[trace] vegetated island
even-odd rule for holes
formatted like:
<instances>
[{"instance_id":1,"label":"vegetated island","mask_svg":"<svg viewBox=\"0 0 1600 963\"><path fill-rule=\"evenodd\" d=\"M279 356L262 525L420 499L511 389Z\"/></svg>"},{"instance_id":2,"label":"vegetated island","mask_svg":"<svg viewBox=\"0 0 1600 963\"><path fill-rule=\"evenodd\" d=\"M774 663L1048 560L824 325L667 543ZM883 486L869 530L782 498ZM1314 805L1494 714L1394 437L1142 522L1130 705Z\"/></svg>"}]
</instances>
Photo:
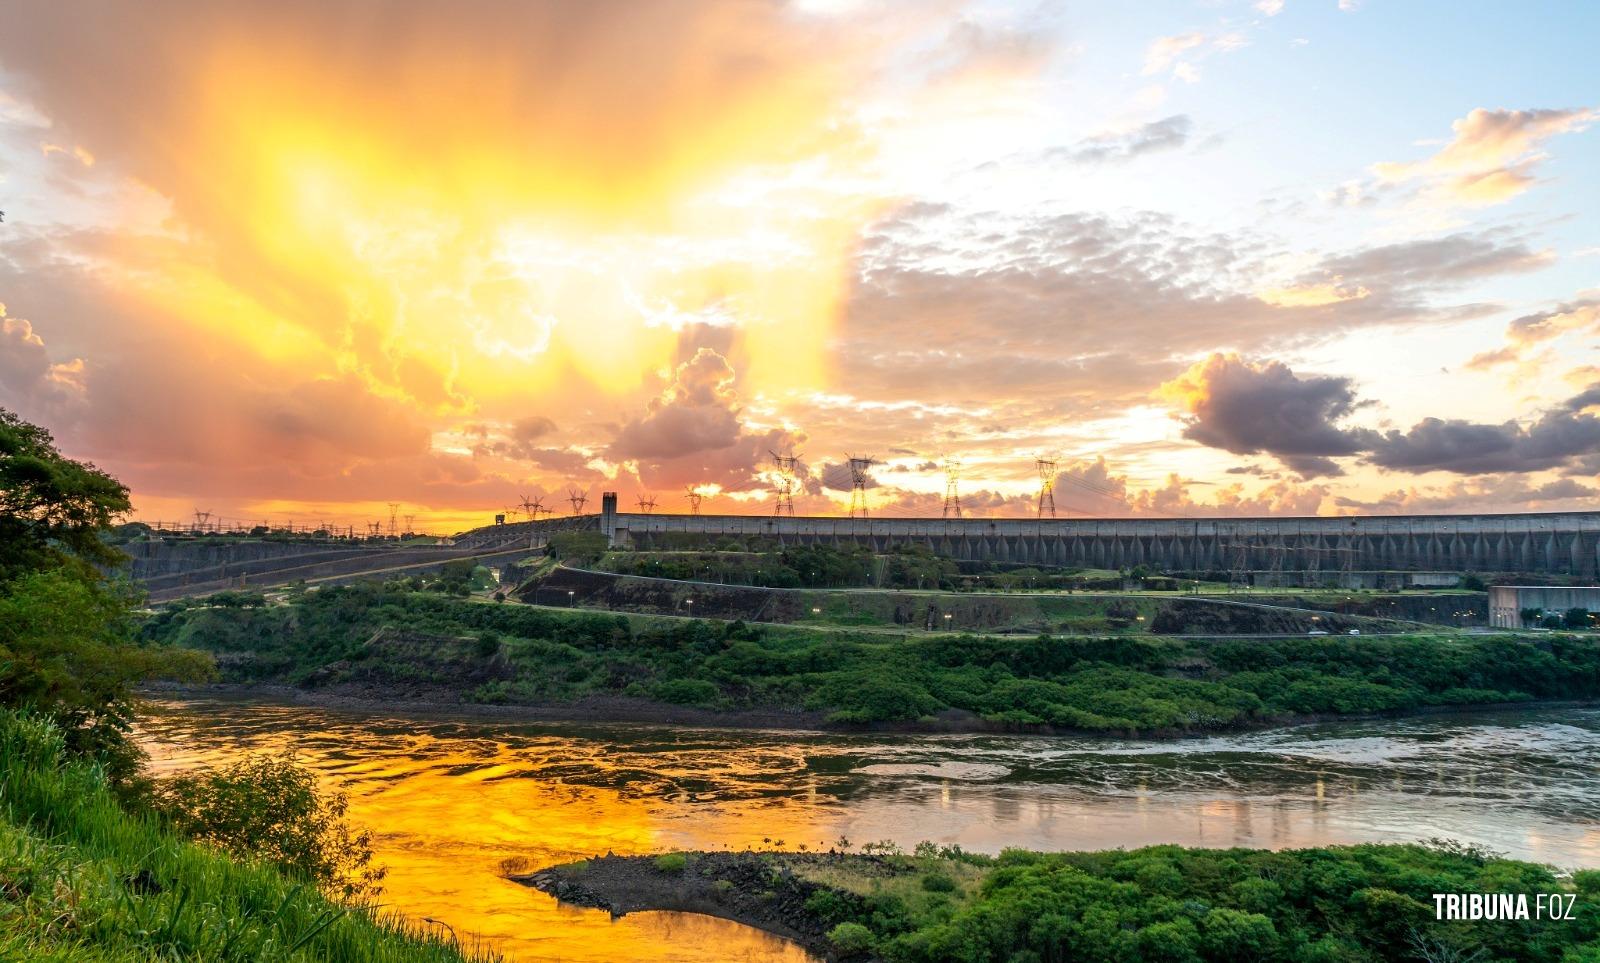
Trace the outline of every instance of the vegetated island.
<instances>
[{"instance_id":1,"label":"vegetated island","mask_svg":"<svg viewBox=\"0 0 1600 963\"><path fill-rule=\"evenodd\" d=\"M1507 961L1593 963L1600 955L1600 871L1581 871L1564 878L1545 867L1442 841L1427 844L1346 846L1278 851L1155 846L1129 851L1046 853L1010 850L994 858L923 843L910 855L880 843L861 852L696 852L600 857L526 873L513 861L506 875L573 905L605 909L616 915L645 910L689 911L729 918L793 940L828 960L882 959L899 963L1041 963L1045 961L1214 963L1379 963L1383 961ZM1437 920L1434 894L1494 893L1525 896L1530 914L1542 907L1543 920Z\"/></svg>"},{"instance_id":2,"label":"vegetated island","mask_svg":"<svg viewBox=\"0 0 1600 963\"><path fill-rule=\"evenodd\" d=\"M643 617L472 600L375 582L302 593L279 605L244 592L167 606L144 619L143 638L212 652L225 684L284 687L319 698L431 707L495 707L534 718L756 725L787 728L850 727L1170 736L1241 729L1321 717L1396 713L1433 708L1600 699L1600 638L1587 633L1530 636L1429 633L1405 636L1182 640L1156 636L1038 637L881 633Z\"/></svg>"}]
</instances>

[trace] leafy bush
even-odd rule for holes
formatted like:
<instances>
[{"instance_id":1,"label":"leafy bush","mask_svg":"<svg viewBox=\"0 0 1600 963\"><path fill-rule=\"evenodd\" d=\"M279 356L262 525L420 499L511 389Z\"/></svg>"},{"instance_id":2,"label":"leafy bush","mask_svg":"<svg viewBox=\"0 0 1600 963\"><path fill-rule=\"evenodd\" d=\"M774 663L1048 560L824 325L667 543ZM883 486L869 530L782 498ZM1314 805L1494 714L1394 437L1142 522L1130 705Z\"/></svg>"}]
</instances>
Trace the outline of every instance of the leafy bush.
<instances>
[{"instance_id":1,"label":"leafy bush","mask_svg":"<svg viewBox=\"0 0 1600 963\"><path fill-rule=\"evenodd\" d=\"M837 925L828 932L828 939L840 956L849 957L863 955L871 951L876 942L871 931L863 924L852 922L845 922Z\"/></svg>"},{"instance_id":2,"label":"leafy bush","mask_svg":"<svg viewBox=\"0 0 1600 963\"><path fill-rule=\"evenodd\" d=\"M318 788L314 774L294 761L292 755L248 757L221 770L185 773L158 783L153 806L183 834L241 858L262 858L292 876L317 883L345 900L376 897L385 871L373 865L369 833L352 831L344 819L348 799L341 793L325 793Z\"/></svg>"},{"instance_id":3,"label":"leafy bush","mask_svg":"<svg viewBox=\"0 0 1600 963\"><path fill-rule=\"evenodd\" d=\"M913 720L937 712L942 704L918 684L904 679L884 677L881 673L858 671L835 674L816 689L810 701L814 706L835 708L831 718L841 721L863 722Z\"/></svg>"},{"instance_id":4,"label":"leafy bush","mask_svg":"<svg viewBox=\"0 0 1600 963\"><path fill-rule=\"evenodd\" d=\"M680 874L684 872L687 866L687 856L682 853L668 853L655 858L653 862L655 869L663 873Z\"/></svg>"},{"instance_id":5,"label":"leafy bush","mask_svg":"<svg viewBox=\"0 0 1600 963\"><path fill-rule=\"evenodd\" d=\"M675 704L710 707L716 704L720 696L720 690L714 683L697 679L675 679L659 683L653 688L652 693L659 700Z\"/></svg>"}]
</instances>

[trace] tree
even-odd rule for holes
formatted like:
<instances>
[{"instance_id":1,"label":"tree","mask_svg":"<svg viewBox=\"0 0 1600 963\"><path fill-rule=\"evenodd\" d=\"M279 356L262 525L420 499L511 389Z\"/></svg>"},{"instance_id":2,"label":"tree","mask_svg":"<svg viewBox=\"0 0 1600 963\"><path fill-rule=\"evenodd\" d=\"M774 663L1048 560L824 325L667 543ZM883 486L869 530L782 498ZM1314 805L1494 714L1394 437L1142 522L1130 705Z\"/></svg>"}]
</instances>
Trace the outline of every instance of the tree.
<instances>
[{"instance_id":1,"label":"tree","mask_svg":"<svg viewBox=\"0 0 1600 963\"><path fill-rule=\"evenodd\" d=\"M123 557L103 539L116 518L129 510L128 490L108 474L59 454L49 433L0 408L0 706L31 709L51 717L64 731L69 749L101 758L113 782L125 780L136 773L140 753L128 738L136 685L157 676L193 680L207 677L213 669L210 657L198 651L132 644L131 598L101 577L95 566L112 564Z\"/></svg>"},{"instance_id":2,"label":"tree","mask_svg":"<svg viewBox=\"0 0 1600 963\"><path fill-rule=\"evenodd\" d=\"M1567 628L1587 628L1590 624L1591 617L1589 611L1583 607L1571 607L1565 613L1563 621Z\"/></svg>"},{"instance_id":3,"label":"tree","mask_svg":"<svg viewBox=\"0 0 1600 963\"><path fill-rule=\"evenodd\" d=\"M56 448L52 436L42 428L24 421L8 410L0 409L0 583L32 571L69 566L88 572L93 564L111 565L124 557L101 537L114 521L131 509L128 490L120 482L91 465L64 457Z\"/></svg>"},{"instance_id":4,"label":"tree","mask_svg":"<svg viewBox=\"0 0 1600 963\"><path fill-rule=\"evenodd\" d=\"M151 678L174 678L193 681L211 677L213 660L203 652L166 646L144 646L131 643L127 601L101 582L86 580L58 570L37 572L0 584L0 706L28 708L50 716L64 731L70 750L102 758L114 783L134 775L140 754L127 737L135 702L134 686Z\"/></svg>"}]
</instances>

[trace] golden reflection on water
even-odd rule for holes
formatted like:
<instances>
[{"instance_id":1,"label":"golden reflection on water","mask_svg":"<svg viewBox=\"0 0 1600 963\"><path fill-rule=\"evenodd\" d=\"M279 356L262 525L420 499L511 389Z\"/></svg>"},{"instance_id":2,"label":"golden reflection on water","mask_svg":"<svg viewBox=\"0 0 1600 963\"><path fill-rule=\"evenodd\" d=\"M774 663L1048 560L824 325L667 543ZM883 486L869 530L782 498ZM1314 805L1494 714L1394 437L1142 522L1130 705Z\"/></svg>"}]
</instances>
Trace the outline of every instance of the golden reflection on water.
<instances>
[{"instance_id":1,"label":"golden reflection on water","mask_svg":"<svg viewBox=\"0 0 1600 963\"><path fill-rule=\"evenodd\" d=\"M329 783L350 793L350 818L374 832L378 858L390 868L385 900L413 919L432 917L485 940L517 960L802 961L808 957L793 945L731 922L688 914L641 912L613 922L606 913L561 906L548 896L499 878L501 861L520 856L533 868L605 853L633 854L682 849L826 847L843 835L859 844L890 839L907 848L924 839L992 853L1009 846L1058 851L1173 844L1281 848L1449 837L1558 867L1600 867L1600 713L1573 711L1342 724L1178 742L710 731L640 726L535 725L493 721L404 720L266 703L209 701L161 706L141 720L140 735L157 771L226 763L249 751L293 749Z\"/></svg>"},{"instance_id":2,"label":"golden reflection on water","mask_svg":"<svg viewBox=\"0 0 1600 963\"><path fill-rule=\"evenodd\" d=\"M501 860L521 855L533 869L604 853L635 854L688 846L713 847L751 843L713 809L686 819L653 808L648 797L626 794L629 773L618 773L622 788L569 785L537 774L538 756L485 740L441 740L425 733L377 738L363 747L360 729L317 727L325 715L291 710L297 718L293 729L253 732L247 743L251 751L295 750L302 761L350 795L349 819L372 831L377 861L388 867L382 902L414 920L430 917L448 924L467 942L478 938L516 961L763 961L799 963L813 959L795 944L734 922L695 914L654 912L632 914L613 921L606 912L563 906L544 894L500 877ZM230 762L240 756L238 743L168 738L161 725L147 723L142 737L157 773ZM774 821L792 840L806 839L812 828L797 809ZM603 754L590 763L605 766Z\"/></svg>"}]
</instances>

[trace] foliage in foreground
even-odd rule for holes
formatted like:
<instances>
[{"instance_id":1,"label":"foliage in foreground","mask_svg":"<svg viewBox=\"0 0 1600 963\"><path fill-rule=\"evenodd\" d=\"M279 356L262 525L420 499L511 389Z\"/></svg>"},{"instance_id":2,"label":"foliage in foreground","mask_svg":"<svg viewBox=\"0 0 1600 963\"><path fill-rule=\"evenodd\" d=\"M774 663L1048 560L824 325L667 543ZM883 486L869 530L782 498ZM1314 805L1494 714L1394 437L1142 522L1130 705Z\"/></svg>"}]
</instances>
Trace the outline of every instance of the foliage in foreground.
<instances>
[{"instance_id":1,"label":"foliage in foreground","mask_svg":"<svg viewBox=\"0 0 1600 963\"><path fill-rule=\"evenodd\" d=\"M329 896L353 900L371 896L377 879L363 836L352 836L342 820L343 800L318 793L310 774L284 759L253 760L219 773L180 776L154 790L140 774L142 757L129 736L137 684L155 677L206 678L212 661L201 651L136 643L130 611L133 597L105 580L95 568L121 557L104 539L111 521L128 510L127 490L108 474L60 455L48 433L0 409L0 959L83 961L187 960L318 961L462 960L457 951L377 917L367 904L343 905Z\"/></svg>"},{"instance_id":2,"label":"foliage in foreground","mask_svg":"<svg viewBox=\"0 0 1600 963\"><path fill-rule=\"evenodd\" d=\"M291 755L246 757L218 771L195 770L159 781L153 794L153 806L184 836L215 846L241 859L259 858L273 864L294 878L316 882L346 902L376 899L385 870L373 864L369 832L354 832L344 820L348 799L343 793L322 793L313 772L297 764Z\"/></svg>"},{"instance_id":3,"label":"foliage in foreground","mask_svg":"<svg viewBox=\"0 0 1600 963\"><path fill-rule=\"evenodd\" d=\"M179 605L154 616L143 628L148 638L222 653L229 680L327 684L353 680L378 687L423 679L434 686L456 679L462 693L486 702L561 702L592 694L625 694L713 709L813 709L846 723L914 720L957 708L1010 727L1050 726L1104 732L1188 732L1212 730L1294 715L1374 713L1432 706L1600 697L1600 638L1552 635L1533 642L1509 636L1329 637L1208 642L1145 638L923 636L919 637L811 635L695 621L638 624L622 616L473 603L371 584L319 590L282 607ZM380 645L380 628L430 634L425 642L406 648ZM495 645L480 644L484 632L494 633Z\"/></svg>"},{"instance_id":4,"label":"foliage in foreground","mask_svg":"<svg viewBox=\"0 0 1600 963\"><path fill-rule=\"evenodd\" d=\"M308 881L294 881L261 860L236 860L180 837L154 816L130 816L110 790L101 769L68 753L61 731L47 720L0 712L0 890L0 959L118 963L159 959L216 961L382 963L393 961L462 961L465 954L432 935L408 931L398 920L379 917L372 908L334 903Z\"/></svg>"},{"instance_id":5,"label":"foliage in foreground","mask_svg":"<svg viewBox=\"0 0 1600 963\"><path fill-rule=\"evenodd\" d=\"M994 859L962 854L953 859L890 857L908 880L946 874L940 867L983 871L982 882L968 890L916 893L882 878L881 858L853 885L849 879L816 893L807 904L833 930L835 951L916 963L1169 961L1173 963L1378 963L1382 961L1524 961L1528 963L1589 963L1600 957L1600 871L1584 871L1560 880L1547 868L1449 844L1432 845L1365 845L1286 851L1187 849L1179 846L1058 854L1009 851ZM1526 893L1532 910L1536 895L1576 891L1575 921L1435 921L1433 893Z\"/></svg>"},{"instance_id":6,"label":"foliage in foreground","mask_svg":"<svg viewBox=\"0 0 1600 963\"><path fill-rule=\"evenodd\" d=\"M25 708L48 715L63 729L70 750L102 759L113 779L128 780L138 768L138 754L127 738L135 684L157 677L203 679L210 671L210 659L194 651L132 644L128 596L102 578L94 565L113 563L122 556L101 538L112 520L129 509L127 488L94 466L62 456L49 433L0 408L0 707Z\"/></svg>"}]
</instances>

